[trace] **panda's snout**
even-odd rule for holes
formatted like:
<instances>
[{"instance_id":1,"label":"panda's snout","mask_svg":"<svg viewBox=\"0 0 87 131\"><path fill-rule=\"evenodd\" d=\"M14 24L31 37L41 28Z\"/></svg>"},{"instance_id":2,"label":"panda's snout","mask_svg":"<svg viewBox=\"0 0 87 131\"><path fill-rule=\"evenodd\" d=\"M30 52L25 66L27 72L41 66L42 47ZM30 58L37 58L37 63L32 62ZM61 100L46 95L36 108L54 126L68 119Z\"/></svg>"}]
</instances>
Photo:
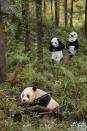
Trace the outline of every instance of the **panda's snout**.
<instances>
[{"instance_id":1,"label":"panda's snout","mask_svg":"<svg viewBox=\"0 0 87 131\"><path fill-rule=\"evenodd\" d=\"M23 103L27 102L25 101L27 100L23 99Z\"/></svg>"}]
</instances>

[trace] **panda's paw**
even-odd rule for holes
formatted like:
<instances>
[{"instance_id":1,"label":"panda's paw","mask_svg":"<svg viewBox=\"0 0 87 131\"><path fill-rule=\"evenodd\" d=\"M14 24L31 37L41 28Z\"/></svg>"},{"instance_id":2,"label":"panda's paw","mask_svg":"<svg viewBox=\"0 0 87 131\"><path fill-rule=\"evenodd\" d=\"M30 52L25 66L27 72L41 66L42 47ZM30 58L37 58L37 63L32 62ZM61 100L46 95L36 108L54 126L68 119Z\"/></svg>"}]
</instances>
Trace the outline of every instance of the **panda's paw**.
<instances>
[{"instance_id":1,"label":"panda's paw","mask_svg":"<svg viewBox=\"0 0 87 131\"><path fill-rule=\"evenodd\" d=\"M60 60L61 63L64 59L63 56Z\"/></svg>"},{"instance_id":2,"label":"panda's paw","mask_svg":"<svg viewBox=\"0 0 87 131\"><path fill-rule=\"evenodd\" d=\"M15 122L19 121L20 123L22 119L22 115L21 112L17 111L13 113L12 118L13 116L13 121Z\"/></svg>"}]
</instances>

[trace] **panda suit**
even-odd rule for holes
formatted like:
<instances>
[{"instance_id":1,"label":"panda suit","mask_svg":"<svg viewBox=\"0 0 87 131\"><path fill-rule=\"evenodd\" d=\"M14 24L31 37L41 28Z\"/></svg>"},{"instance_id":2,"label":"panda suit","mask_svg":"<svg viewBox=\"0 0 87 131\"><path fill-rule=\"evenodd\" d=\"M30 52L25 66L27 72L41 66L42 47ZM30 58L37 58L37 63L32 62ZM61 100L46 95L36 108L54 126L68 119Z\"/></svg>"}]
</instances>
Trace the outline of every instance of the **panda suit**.
<instances>
[{"instance_id":1,"label":"panda suit","mask_svg":"<svg viewBox=\"0 0 87 131\"><path fill-rule=\"evenodd\" d=\"M60 62L63 58L63 54L62 50L64 49L64 44L57 38L55 37L51 39L49 50L50 51L52 52L52 56L51 59L57 62Z\"/></svg>"}]
</instances>

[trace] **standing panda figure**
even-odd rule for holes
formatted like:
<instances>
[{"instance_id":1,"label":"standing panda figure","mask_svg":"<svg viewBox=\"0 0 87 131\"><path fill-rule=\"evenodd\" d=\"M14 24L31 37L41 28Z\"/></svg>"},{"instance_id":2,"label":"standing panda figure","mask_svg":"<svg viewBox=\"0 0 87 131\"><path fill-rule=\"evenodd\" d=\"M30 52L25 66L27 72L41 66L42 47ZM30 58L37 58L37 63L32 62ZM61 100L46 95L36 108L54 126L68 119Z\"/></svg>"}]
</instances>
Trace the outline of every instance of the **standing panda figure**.
<instances>
[{"instance_id":1,"label":"standing panda figure","mask_svg":"<svg viewBox=\"0 0 87 131\"><path fill-rule=\"evenodd\" d=\"M35 87L28 87L26 88L25 88L21 94L21 103L27 104L31 104L35 102L37 100L38 101L38 105L45 107L48 109L53 110L56 108L59 108L59 104L46 92L42 90Z\"/></svg>"},{"instance_id":2,"label":"standing panda figure","mask_svg":"<svg viewBox=\"0 0 87 131\"><path fill-rule=\"evenodd\" d=\"M76 32L71 32L69 35L69 41L68 39L69 43L67 46L68 49L70 54L72 55L70 56L72 56L76 55L78 48L79 45L78 42L77 38L78 36Z\"/></svg>"},{"instance_id":3,"label":"standing panda figure","mask_svg":"<svg viewBox=\"0 0 87 131\"><path fill-rule=\"evenodd\" d=\"M63 54L62 50L64 49L64 44L57 38L55 37L51 39L49 50L50 51L52 52L52 56L51 59L57 62L60 62L63 58Z\"/></svg>"}]
</instances>

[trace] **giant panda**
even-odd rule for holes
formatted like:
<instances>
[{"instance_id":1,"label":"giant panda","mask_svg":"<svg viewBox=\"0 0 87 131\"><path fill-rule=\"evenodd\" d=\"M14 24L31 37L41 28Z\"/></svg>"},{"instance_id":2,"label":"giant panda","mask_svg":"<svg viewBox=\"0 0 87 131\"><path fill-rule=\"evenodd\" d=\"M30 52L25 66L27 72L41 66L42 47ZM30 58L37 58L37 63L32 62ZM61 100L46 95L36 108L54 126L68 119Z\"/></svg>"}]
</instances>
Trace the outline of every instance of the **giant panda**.
<instances>
[{"instance_id":1,"label":"giant panda","mask_svg":"<svg viewBox=\"0 0 87 131\"><path fill-rule=\"evenodd\" d=\"M57 108L59 108L59 104L46 92L42 90L37 88L38 87L28 87L26 88L25 88L21 94L21 103L31 104L32 103L36 101L34 100L38 100L38 104L41 106L46 107L48 109L53 110Z\"/></svg>"},{"instance_id":2,"label":"giant panda","mask_svg":"<svg viewBox=\"0 0 87 131\"><path fill-rule=\"evenodd\" d=\"M77 39L78 37L77 33L73 31L73 33L72 31L69 35L68 42L69 42L67 46L67 48L69 52L71 55L72 56L76 55L76 54L78 50L79 44Z\"/></svg>"},{"instance_id":3,"label":"giant panda","mask_svg":"<svg viewBox=\"0 0 87 131\"><path fill-rule=\"evenodd\" d=\"M33 108L31 111L38 112L36 113L40 115L39 116L43 117L43 116L45 112L45 116L48 112L48 117L51 112L51 116L52 115L59 120L59 119L62 120L62 116L59 109L59 105L50 95L50 94L40 89L39 89L35 86L33 87L28 87L23 90L20 96L21 104L21 106L25 105L23 106L26 107L26 105L30 105L27 107L34 105L32 104L37 104L40 106L36 108ZM14 122L21 121L22 119L22 112L23 114L28 112L28 111L27 112L25 107L24 112L18 111L14 112L12 116L13 116L13 120ZM30 112L29 110L29 114ZM40 114L41 113L43 114Z\"/></svg>"},{"instance_id":4,"label":"giant panda","mask_svg":"<svg viewBox=\"0 0 87 131\"><path fill-rule=\"evenodd\" d=\"M62 50L64 49L64 45L57 37L53 37L55 38L52 38L50 42L49 51L53 52L52 53L52 55L51 59L56 62L60 62L63 58L63 54Z\"/></svg>"}]
</instances>

